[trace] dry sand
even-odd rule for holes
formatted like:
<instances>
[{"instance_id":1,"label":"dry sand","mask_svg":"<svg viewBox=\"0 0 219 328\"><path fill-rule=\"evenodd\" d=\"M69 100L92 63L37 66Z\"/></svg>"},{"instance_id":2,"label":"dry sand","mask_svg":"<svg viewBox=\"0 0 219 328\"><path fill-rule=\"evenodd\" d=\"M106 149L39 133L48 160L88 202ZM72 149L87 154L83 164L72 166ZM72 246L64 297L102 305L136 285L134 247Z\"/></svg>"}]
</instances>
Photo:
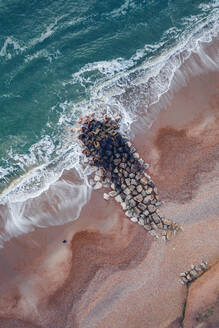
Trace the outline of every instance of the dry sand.
<instances>
[{"instance_id":1,"label":"dry sand","mask_svg":"<svg viewBox=\"0 0 219 328\"><path fill-rule=\"evenodd\" d=\"M109 328L167 328L182 327L184 305L187 298L187 287L179 284L179 274L189 268L192 263L198 264L203 260L213 263L219 259L219 178L218 174L219 144L218 126L219 122L219 75L212 72L191 78L189 84L176 92L169 106L159 114L153 126L145 131L141 130L133 142L143 158L151 164L149 171L164 201L161 210L167 217L184 226L184 231L177 234L170 242L156 241L138 225L129 221L115 200L103 201L103 191L94 191L88 204L84 207L78 220L63 226L41 229L14 239L5 244L5 248L0 250L1 265L0 272L1 283L0 314L0 328L40 327L45 328ZM187 318L184 323L184 328L192 328ZM193 325L198 328L200 323L195 321ZM70 175L66 173L62 178L67 179ZM65 238L68 243L61 243ZM209 292L206 288L204 296Z\"/></svg>"}]
</instances>

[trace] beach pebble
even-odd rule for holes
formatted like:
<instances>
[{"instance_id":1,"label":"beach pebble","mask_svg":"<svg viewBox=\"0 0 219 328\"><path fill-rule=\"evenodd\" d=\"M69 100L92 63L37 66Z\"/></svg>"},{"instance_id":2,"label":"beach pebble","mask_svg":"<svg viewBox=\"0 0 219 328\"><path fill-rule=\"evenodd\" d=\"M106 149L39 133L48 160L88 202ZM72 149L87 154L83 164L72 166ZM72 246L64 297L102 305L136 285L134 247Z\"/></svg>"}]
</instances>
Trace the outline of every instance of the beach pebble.
<instances>
[{"instance_id":1,"label":"beach pebble","mask_svg":"<svg viewBox=\"0 0 219 328\"><path fill-rule=\"evenodd\" d=\"M138 222L137 218L136 217L132 217L129 219L133 222Z\"/></svg>"}]
</instances>

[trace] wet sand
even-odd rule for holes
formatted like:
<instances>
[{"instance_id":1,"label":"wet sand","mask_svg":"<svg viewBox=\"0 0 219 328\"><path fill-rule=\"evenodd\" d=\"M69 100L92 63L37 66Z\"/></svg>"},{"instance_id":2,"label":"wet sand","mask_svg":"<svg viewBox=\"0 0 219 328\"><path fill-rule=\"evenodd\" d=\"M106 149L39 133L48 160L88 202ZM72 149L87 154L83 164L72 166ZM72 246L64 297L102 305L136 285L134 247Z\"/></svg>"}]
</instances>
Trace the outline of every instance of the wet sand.
<instances>
[{"instance_id":1,"label":"wet sand","mask_svg":"<svg viewBox=\"0 0 219 328\"><path fill-rule=\"evenodd\" d=\"M203 260L213 263L219 260L219 206L219 179L218 175L219 145L219 75L213 71L190 79L189 84L176 92L167 108L159 113L155 122L150 129L140 130L133 142L141 155L151 165L148 171L157 186L161 198L164 202L160 211L184 227L184 232L180 232L169 242L154 240L140 225L128 221L119 205L113 199L107 202L103 198L103 191L94 191L89 202L83 209L78 220L61 226L41 229L14 239L5 244L5 248L0 250L1 265L0 272L1 283L0 314L0 327L5 328L13 327L94 328L122 327L175 328L181 327L184 305L187 298L187 287L179 284L179 274L189 268L192 263L198 264ZM67 180L70 175L66 172L62 178ZM184 328L191 328L185 320Z\"/></svg>"}]
</instances>

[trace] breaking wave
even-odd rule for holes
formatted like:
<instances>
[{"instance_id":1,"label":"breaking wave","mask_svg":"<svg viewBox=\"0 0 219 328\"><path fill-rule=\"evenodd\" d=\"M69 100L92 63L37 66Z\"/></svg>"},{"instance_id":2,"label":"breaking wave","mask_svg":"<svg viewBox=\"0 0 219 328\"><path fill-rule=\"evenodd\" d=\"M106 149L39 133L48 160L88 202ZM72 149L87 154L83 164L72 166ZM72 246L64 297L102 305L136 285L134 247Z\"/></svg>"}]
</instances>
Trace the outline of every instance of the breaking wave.
<instances>
[{"instance_id":1,"label":"breaking wave","mask_svg":"<svg viewBox=\"0 0 219 328\"><path fill-rule=\"evenodd\" d=\"M109 115L119 114L122 116L121 133L130 133L130 127L140 114L147 120L147 110L153 104L158 103L161 96L167 93L170 88L174 88L173 82L174 76L181 66L194 53L199 55L201 65L194 65L191 74L199 74L203 70L218 70L219 57L217 52L214 57L210 57L205 50L205 46L218 36L219 28L218 20L215 18L217 11L209 19L196 23L187 31L183 35L174 48L164 50L165 44L165 34L157 45L147 45L142 49L137 50L135 54L129 59L118 58L111 61L102 61L86 64L77 72L73 74L70 79L63 82L63 87L76 86L86 95L80 102L66 101L59 104L61 112L57 126L61 132L57 138L63 139L60 147L57 148L57 141L45 134L42 140L31 147L28 154L24 155L11 154L10 158L14 159L19 165L24 174L11 182L2 192L0 196L1 215L4 229L0 236L0 243L20 234L33 230L36 226L41 227L61 224L78 218L81 210L88 200L91 192L87 182L87 174L81 165L81 150L76 140L70 131L70 126L74 126L79 116L91 113L97 114L103 110ZM24 51L13 39L7 39L1 50L0 55L10 57L8 50L9 45L13 46L15 51ZM71 182L60 179L64 171L74 169L75 174L79 177L79 183ZM58 23L52 25L36 42L41 42L50 36ZM0 176L7 184L7 176L11 173L9 168L0 168ZM128 7L129 0L114 15L125 13ZM181 78L178 85L186 82L186 78ZM176 33L173 28L169 33ZM35 58L26 57L27 61Z\"/></svg>"}]
</instances>

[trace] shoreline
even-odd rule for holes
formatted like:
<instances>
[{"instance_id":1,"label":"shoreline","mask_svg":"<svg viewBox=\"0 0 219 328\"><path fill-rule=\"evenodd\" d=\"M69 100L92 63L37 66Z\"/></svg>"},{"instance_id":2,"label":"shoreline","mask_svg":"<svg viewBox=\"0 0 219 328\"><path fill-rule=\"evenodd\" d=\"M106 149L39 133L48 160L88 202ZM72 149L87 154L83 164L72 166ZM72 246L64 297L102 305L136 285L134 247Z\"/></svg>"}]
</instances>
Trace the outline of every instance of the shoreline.
<instances>
[{"instance_id":1,"label":"shoreline","mask_svg":"<svg viewBox=\"0 0 219 328\"><path fill-rule=\"evenodd\" d=\"M219 73L210 72L203 75L190 78L190 83L174 93L171 102L165 110L159 112L158 116L151 128L138 134L133 142L138 152L150 165L148 172L157 186L161 200L165 201L161 209L162 213L184 226L184 232L180 232L169 242L156 241L137 224L131 222L124 216L124 212L114 200L107 202L103 199L103 190L92 192L91 198L81 211L79 219L61 226L40 229L9 241L0 252L2 267L0 273L2 284L0 289L3 296L0 300L0 322L7 328L11 325L11 318L17 319L32 323L19 322L20 327L56 327L71 326L83 328L134 327L145 327L179 328L182 316L182 311L186 296L186 288L178 282L180 272L185 271L192 263L199 264L204 258L210 265L219 259L218 246L219 225L218 220L219 181L216 177L219 154L218 115L219 99ZM66 172L62 179L69 179ZM67 240L66 245L61 242Z\"/></svg>"}]
</instances>

